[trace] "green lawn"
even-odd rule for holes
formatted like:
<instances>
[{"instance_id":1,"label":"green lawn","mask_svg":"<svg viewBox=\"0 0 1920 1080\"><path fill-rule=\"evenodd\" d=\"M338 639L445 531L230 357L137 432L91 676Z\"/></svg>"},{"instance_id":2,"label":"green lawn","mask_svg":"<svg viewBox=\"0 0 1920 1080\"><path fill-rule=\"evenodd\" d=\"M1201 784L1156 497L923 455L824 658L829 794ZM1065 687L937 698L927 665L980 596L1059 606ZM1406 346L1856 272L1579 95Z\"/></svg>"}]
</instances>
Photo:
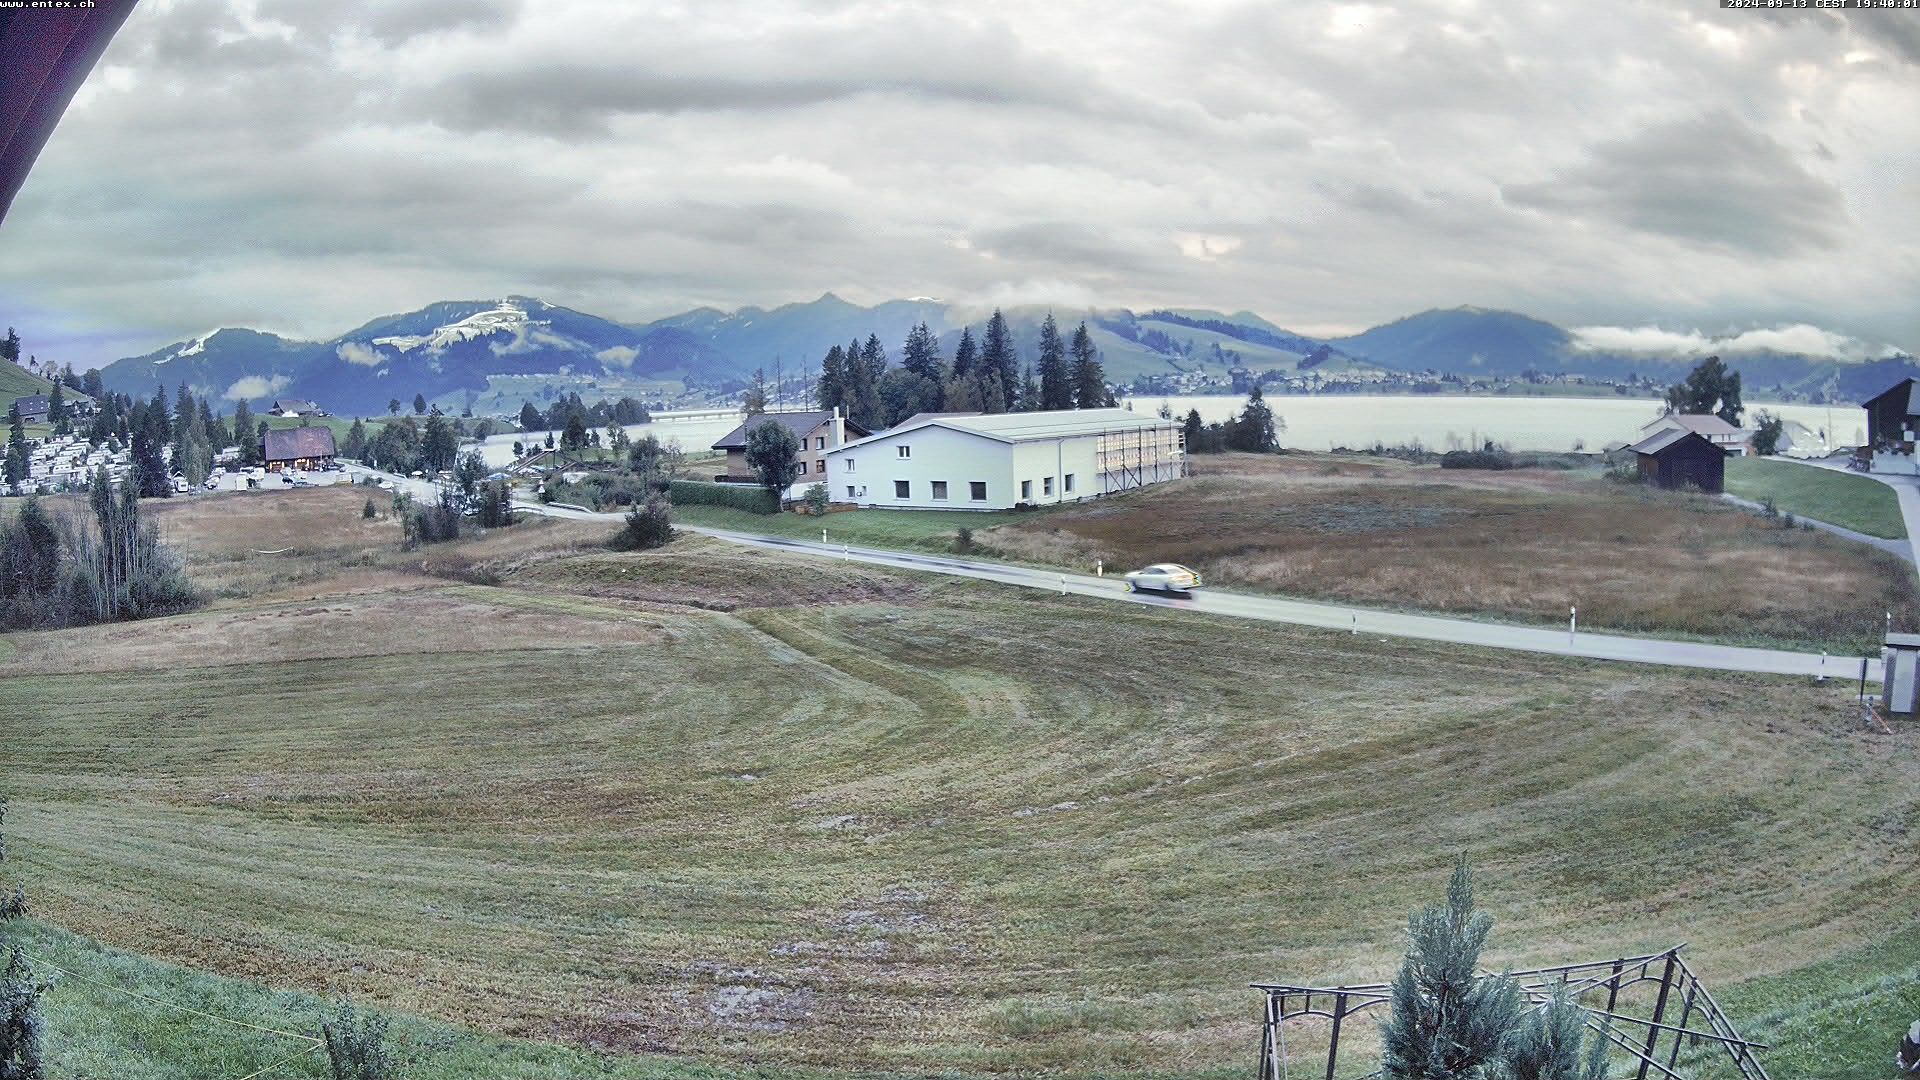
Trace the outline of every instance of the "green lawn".
<instances>
[{"instance_id":1,"label":"green lawn","mask_svg":"<svg viewBox=\"0 0 1920 1080\"><path fill-rule=\"evenodd\" d=\"M1725 469L1725 490L1732 495L1761 503L1771 498L1779 511L1811 518L1882 538L1902 539L1908 536L1894 490L1868 477L1786 461L1755 457L1728 457Z\"/></svg>"},{"instance_id":2,"label":"green lawn","mask_svg":"<svg viewBox=\"0 0 1920 1080\"><path fill-rule=\"evenodd\" d=\"M343 995L404 1013L411 1075L695 1076L830 1068L919 1075L1242 1076L1254 1060L1259 977L1370 981L1392 974L1407 911L1437 896L1456 851L1480 868L1494 966L1650 951L1681 941L1733 1014L1824 1076L1873 1077L1911 1013L1917 895L1907 879L1920 853L1920 729L1863 733L1848 687L1528 656L1254 624L735 549L690 537L654 553L514 550L487 584L458 584L372 564L302 584L296 594L143 625L20 636L0 687L0 771L13 798L7 871L25 882L37 916L84 938L242 981L238 986L135 960L92 959L89 942L57 936L43 945L181 1000L311 1029L315 995ZM69 983L54 1016L94 1063L69 1074L195 1079L271 1063L256 1036L154 1033ZM1350 1075L1361 1074L1369 1026L1355 1026ZM1781 981L1796 969L1820 974L1809 990ZM207 646L246 640L245 657Z\"/></svg>"}]
</instances>

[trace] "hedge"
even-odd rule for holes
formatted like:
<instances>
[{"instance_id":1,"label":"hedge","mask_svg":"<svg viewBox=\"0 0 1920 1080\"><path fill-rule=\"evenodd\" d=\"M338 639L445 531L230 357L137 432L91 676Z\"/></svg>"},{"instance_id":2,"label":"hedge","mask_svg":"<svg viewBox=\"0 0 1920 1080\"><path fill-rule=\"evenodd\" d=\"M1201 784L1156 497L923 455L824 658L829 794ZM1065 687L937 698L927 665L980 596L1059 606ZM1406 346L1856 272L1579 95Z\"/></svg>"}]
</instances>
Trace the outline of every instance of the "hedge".
<instances>
[{"instance_id":1,"label":"hedge","mask_svg":"<svg viewBox=\"0 0 1920 1080\"><path fill-rule=\"evenodd\" d=\"M777 501L764 489L739 485L729 485L698 481L673 480L669 485L669 495L671 502L677 505L692 505L699 504L729 507L757 514L775 514L779 509Z\"/></svg>"}]
</instances>

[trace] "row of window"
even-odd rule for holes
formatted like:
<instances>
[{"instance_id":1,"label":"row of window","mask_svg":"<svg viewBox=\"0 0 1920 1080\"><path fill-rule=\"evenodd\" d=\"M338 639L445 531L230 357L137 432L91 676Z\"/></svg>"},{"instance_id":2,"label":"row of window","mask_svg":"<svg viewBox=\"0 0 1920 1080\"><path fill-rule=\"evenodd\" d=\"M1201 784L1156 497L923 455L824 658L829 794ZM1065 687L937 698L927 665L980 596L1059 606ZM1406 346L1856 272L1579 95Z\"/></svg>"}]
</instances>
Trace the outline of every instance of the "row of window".
<instances>
[{"instance_id":1,"label":"row of window","mask_svg":"<svg viewBox=\"0 0 1920 1080\"><path fill-rule=\"evenodd\" d=\"M935 501L947 501L949 497L949 482L942 480L930 481L930 500ZM988 496L988 484L982 481L969 482L969 501L986 501ZM908 480L894 480L895 498L900 499L912 499L912 482ZM1033 480L1022 480L1021 485L1021 501L1030 501L1033 497ZM1072 493L1075 489L1075 474L1066 474L1062 479L1062 488L1065 493ZM1042 494L1047 497L1054 494L1054 477L1042 477ZM858 488L851 484L846 487L848 499L856 499L860 493Z\"/></svg>"}]
</instances>

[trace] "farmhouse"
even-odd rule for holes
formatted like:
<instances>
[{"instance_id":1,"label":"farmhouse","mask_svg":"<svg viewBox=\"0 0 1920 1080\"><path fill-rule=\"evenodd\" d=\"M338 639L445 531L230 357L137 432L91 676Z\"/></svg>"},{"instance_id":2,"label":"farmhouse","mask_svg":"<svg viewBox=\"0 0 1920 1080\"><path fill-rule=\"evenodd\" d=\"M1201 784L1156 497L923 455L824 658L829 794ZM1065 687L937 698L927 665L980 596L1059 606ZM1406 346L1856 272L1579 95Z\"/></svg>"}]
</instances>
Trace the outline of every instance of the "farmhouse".
<instances>
[{"instance_id":1,"label":"farmhouse","mask_svg":"<svg viewBox=\"0 0 1920 1080\"><path fill-rule=\"evenodd\" d=\"M1630 447L1637 456L1640 477L1645 482L1662 488L1675 489L1691 486L1708 493L1720 493L1723 489L1726 452L1701 434L1677 426L1658 431Z\"/></svg>"},{"instance_id":2,"label":"farmhouse","mask_svg":"<svg viewBox=\"0 0 1920 1080\"><path fill-rule=\"evenodd\" d=\"M1868 431L1867 446L1861 449L1874 473L1920 474L1915 455L1916 433L1920 433L1920 379L1906 377L1861 405L1867 412Z\"/></svg>"},{"instance_id":3,"label":"farmhouse","mask_svg":"<svg viewBox=\"0 0 1920 1080\"><path fill-rule=\"evenodd\" d=\"M289 417L323 416L327 414L312 401L300 399L275 399L269 411L271 415L279 417Z\"/></svg>"},{"instance_id":4,"label":"farmhouse","mask_svg":"<svg viewBox=\"0 0 1920 1080\"><path fill-rule=\"evenodd\" d=\"M914 420L827 453L829 494L834 501L873 507L907 507L925 509L990 510L1078 501L1178 478L1184 473L1183 431L1177 422L1111 408L989 415L931 416Z\"/></svg>"},{"instance_id":5,"label":"farmhouse","mask_svg":"<svg viewBox=\"0 0 1920 1080\"><path fill-rule=\"evenodd\" d=\"M333 468L336 449L331 429L324 427L314 426L271 430L266 433L263 456L266 468L273 473L288 470L324 470Z\"/></svg>"},{"instance_id":6,"label":"farmhouse","mask_svg":"<svg viewBox=\"0 0 1920 1080\"><path fill-rule=\"evenodd\" d=\"M13 399L12 407L17 408L26 424L43 424L48 422L50 404L48 395L31 395Z\"/></svg>"},{"instance_id":7,"label":"farmhouse","mask_svg":"<svg viewBox=\"0 0 1920 1080\"><path fill-rule=\"evenodd\" d=\"M1643 426L1640 431L1643 438L1665 430L1680 430L1698 434L1727 453L1744 456L1748 451L1749 433L1733 426L1715 414L1668 413Z\"/></svg>"},{"instance_id":8,"label":"farmhouse","mask_svg":"<svg viewBox=\"0 0 1920 1080\"><path fill-rule=\"evenodd\" d=\"M793 433L800 447L801 474L786 496L795 497L813 484L827 480L827 454L847 443L849 439L867 437L870 432L842 416L838 408L829 411L771 412L753 416L712 444L712 448L726 453L726 471L714 477L720 483L758 484L758 480L746 459L747 435L763 423L781 423Z\"/></svg>"}]
</instances>

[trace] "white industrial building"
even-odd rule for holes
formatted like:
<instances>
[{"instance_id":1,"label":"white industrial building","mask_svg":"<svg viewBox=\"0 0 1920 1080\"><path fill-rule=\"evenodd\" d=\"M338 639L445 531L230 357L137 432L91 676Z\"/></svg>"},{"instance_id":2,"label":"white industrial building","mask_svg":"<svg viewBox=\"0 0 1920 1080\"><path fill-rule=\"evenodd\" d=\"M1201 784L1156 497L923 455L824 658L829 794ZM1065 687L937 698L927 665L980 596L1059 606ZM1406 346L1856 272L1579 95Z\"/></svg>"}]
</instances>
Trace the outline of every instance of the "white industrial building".
<instances>
[{"instance_id":1,"label":"white industrial building","mask_svg":"<svg viewBox=\"0 0 1920 1080\"><path fill-rule=\"evenodd\" d=\"M910 419L896 427L826 452L827 482L832 501L870 507L966 510L1005 510L1022 504L1041 505L1080 501L1174 479L1184 474L1183 432L1178 422L1112 408L985 415L928 414Z\"/></svg>"}]
</instances>

